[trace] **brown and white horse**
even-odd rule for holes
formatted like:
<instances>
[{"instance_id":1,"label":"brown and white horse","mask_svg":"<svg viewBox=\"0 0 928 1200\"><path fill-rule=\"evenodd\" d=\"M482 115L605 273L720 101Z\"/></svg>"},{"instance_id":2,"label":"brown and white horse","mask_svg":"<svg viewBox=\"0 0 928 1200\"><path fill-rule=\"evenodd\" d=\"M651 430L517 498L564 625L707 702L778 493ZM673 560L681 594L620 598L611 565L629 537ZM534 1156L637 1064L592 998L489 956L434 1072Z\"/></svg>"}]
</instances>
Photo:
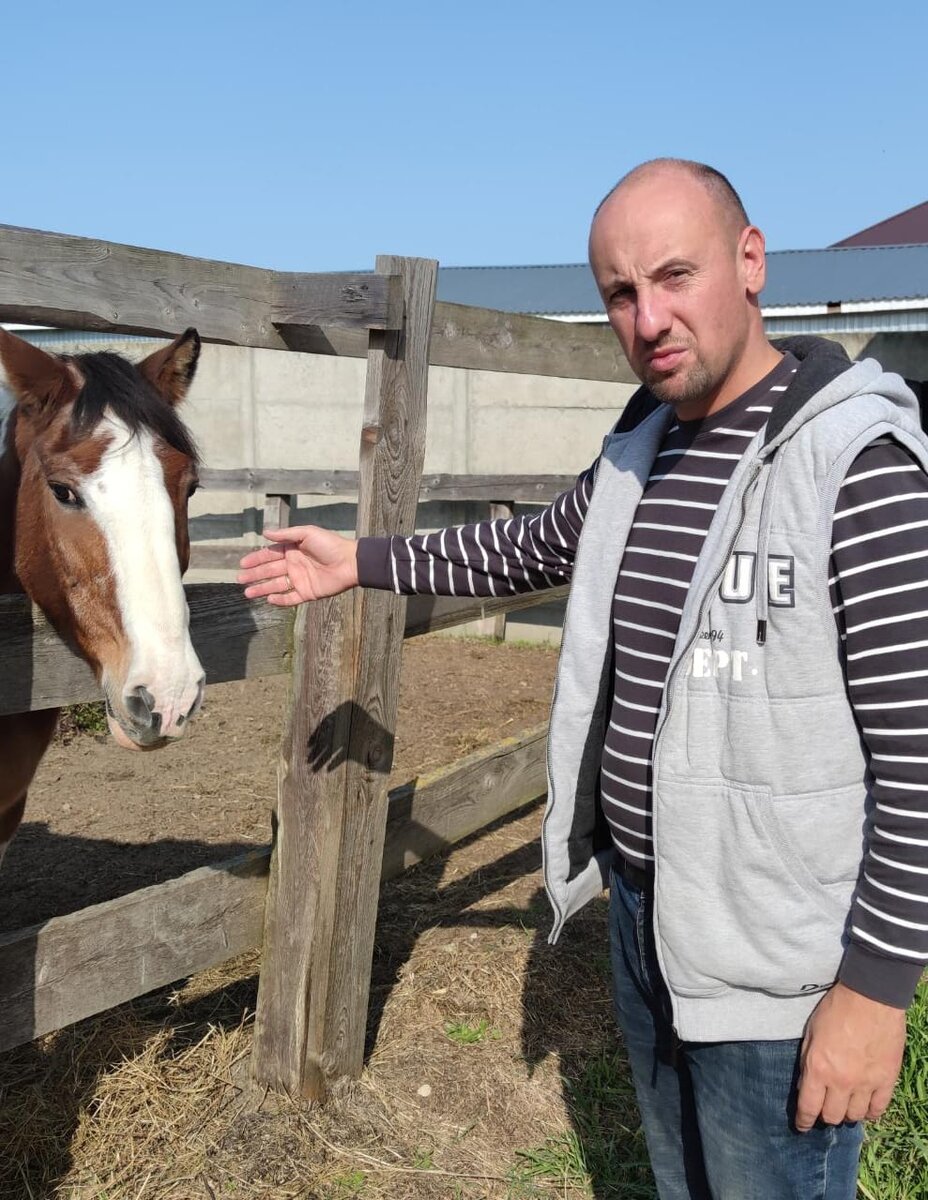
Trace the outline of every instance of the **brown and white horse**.
<instances>
[{"instance_id":1,"label":"brown and white horse","mask_svg":"<svg viewBox=\"0 0 928 1200\"><path fill-rule=\"evenodd\" d=\"M192 328L136 366L110 352L59 358L0 328L0 359L8 389L0 382L0 592L25 592L43 611L57 630L93 668L104 692L110 730L122 747L150 750L182 735L203 699L204 673L188 635L189 616L181 579L190 559L186 504L197 484L198 459L191 437L176 412L195 374L200 340ZM28 787L54 732L57 709L0 717L0 859L21 819Z\"/></svg>"}]
</instances>

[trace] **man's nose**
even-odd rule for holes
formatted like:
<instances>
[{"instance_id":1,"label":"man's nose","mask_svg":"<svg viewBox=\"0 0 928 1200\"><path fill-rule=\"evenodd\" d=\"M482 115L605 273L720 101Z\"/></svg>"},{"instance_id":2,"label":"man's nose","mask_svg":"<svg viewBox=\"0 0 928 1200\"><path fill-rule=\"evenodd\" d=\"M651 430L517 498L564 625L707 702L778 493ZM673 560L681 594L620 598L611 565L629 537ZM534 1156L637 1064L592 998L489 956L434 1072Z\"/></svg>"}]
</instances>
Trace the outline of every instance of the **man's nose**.
<instances>
[{"instance_id":1,"label":"man's nose","mask_svg":"<svg viewBox=\"0 0 928 1200\"><path fill-rule=\"evenodd\" d=\"M636 332L639 339L648 342L656 342L669 331L672 325L672 317L667 308L655 294L639 295L636 316Z\"/></svg>"}]
</instances>

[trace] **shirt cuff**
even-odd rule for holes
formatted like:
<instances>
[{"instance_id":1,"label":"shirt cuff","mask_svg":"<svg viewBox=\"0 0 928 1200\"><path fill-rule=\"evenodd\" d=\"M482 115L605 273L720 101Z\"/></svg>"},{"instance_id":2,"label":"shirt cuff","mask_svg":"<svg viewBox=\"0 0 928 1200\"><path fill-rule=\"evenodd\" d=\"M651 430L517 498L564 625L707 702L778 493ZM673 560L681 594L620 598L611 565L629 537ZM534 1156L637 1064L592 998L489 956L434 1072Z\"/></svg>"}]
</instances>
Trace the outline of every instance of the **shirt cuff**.
<instances>
[{"instance_id":1,"label":"shirt cuff","mask_svg":"<svg viewBox=\"0 0 928 1200\"><path fill-rule=\"evenodd\" d=\"M924 969L924 963L903 961L871 952L857 943L853 943L848 946L838 974L839 981L851 989L871 999L896 1008L907 1009L912 1000Z\"/></svg>"},{"instance_id":2,"label":"shirt cuff","mask_svg":"<svg viewBox=\"0 0 928 1200\"><path fill-rule=\"evenodd\" d=\"M390 552L392 537L360 537L357 543L357 569L359 586L391 591L395 591Z\"/></svg>"}]
</instances>

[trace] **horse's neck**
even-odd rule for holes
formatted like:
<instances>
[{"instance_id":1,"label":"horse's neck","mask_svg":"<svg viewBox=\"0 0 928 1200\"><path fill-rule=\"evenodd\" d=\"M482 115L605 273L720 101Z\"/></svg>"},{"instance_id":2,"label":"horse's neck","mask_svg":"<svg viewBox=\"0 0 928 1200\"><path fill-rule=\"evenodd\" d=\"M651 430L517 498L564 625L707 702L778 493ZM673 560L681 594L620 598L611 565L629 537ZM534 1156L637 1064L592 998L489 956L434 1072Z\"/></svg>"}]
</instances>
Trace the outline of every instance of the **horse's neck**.
<instances>
[{"instance_id":1,"label":"horse's neck","mask_svg":"<svg viewBox=\"0 0 928 1200\"><path fill-rule=\"evenodd\" d=\"M15 541L15 523L16 503L20 474L19 465L13 445L13 424L14 400L4 385L0 381L0 593L18 592L22 590L14 571Z\"/></svg>"}]
</instances>

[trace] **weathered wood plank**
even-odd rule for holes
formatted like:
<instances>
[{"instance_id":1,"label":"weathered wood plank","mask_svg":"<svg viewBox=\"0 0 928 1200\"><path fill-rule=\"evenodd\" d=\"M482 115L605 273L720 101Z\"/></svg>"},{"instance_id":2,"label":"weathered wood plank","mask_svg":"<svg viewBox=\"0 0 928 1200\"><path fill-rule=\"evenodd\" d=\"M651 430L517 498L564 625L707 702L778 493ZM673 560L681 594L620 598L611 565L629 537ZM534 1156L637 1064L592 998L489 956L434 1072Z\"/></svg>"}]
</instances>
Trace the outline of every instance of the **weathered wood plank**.
<instances>
[{"instance_id":1,"label":"weathered wood plank","mask_svg":"<svg viewBox=\"0 0 928 1200\"><path fill-rule=\"evenodd\" d=\"M592 380L637 385L637 381L611 329L606 325L586 325L441 302L436 304L429 354L430 365ZM358 331L290 326L279 330L290 348L312 353L365 357L368 342Z\"/></svg>"},{"instance_id":2,"label":"weathered wood plank","mask_svg":"<svg viewBox=\"0 0 928 1200\"><path fill-rule=\"evenodd\" d=\"M37 926L0 936L0 1052L93 1015L199 970L212 967L260 944L270 856L269 848L260 848L234 859L218 862L172 880ZM544 794L546 726L540 726L517 738L508 739L390 792L381 876L385 881Z\"/></svg>"},{"instance_id":3,"label":"weathered wood plank","mask_svg":"<svg viewBox=\"0 0 928 1200\"><path fill-rule=\"evenodd\" d=\"M309 274L279 271L276 275L274 291L274 324L280 327L335 326L358 329L400 329L403 318L403 291L399 277L380 274ZM341 320L333 320L333 313L340 316Z\"/></svg>"},{"instance_id":4,"label":"weathered wood plank","mask_svg":"<svg viewBox=\"0 0 928 1200\"><path fill-rule=\"evenodd\" d=\"M0 225L0 320L139 334L171 335L194 325L204 339L238 345L286 349L288 344L274 323L298 320L358 330L387 327L388 318L395 319L389 278L372 274L290 274L96 240Z\"/></svg>"},{"instance_id":5,"label":"weathered wood plank","mask_svg":"<svg viewBox=\"0 0 928 1200\"><path fill-rule=\"evenodd\" d=\"M502 597L470 598L435 597L422 595L409 597L407 601L405 636L412 637L449 628L504 613L510 613L565 599L570 588L564 586L519 595Z\"/></svg>"},{"instance_id":6,"label":"weathered wood plank","mask_svg":"<svg viewBox=\"0 0 928 1200\"><path fill-rule=\"evenodd\" d=\"M260 942L268 853L262 850L194 871L167 883L149 887L26 930L0 936L0 1050L4 1050L114 1006L191 973L211 967Z\"/></svg>"},{"instance_id":7,"label":"weathered wood plank","mask_svg":"<svg viewBox=\"0 0 928 1200\"><path fill-rule=\"evenodd\" d=\"M294 1094L321 1099L332 1079L361 1070L372 953L403 632L403 600L389 593L359 590L305 610L296 626L293 701L279 774L278 837L272 860L265 929L265 952L256 1015L254 1069L260 1081ZM371 333L361 443L357 534L412 533L424 452L428 345L437 268L433 261L378 257L377 272L403 277L404 319L402 330Z\"/></svg>"},{"instance_id":8,"label":"weathered wood plank","mask_svg":"<svg viewBox=\"0 0 928 1200\"><path fill-rule=\"evenodd\" d=\"M293 510L295 498L292 494L277 494L271 493L266 495L263 508L263 519L262 530L269 531L286 528L290 525L292 508Z\"/></svg>"},{"instance_id":9,"label":"weathered wood plank","mask_svg":"<svg viewBox=\"0 0 928 1200\"><path fill-rule=\"evenodd\" d=\"M515 502L549 502L576 483L574 475L468 475L432 474L423 476L419 493L419 501L493 501L497 496L505 495ZM243 468L239 469L203 469L200 473L201 484L208 491L252 491L267 494L350 496L358 494L358 472L340 471Z\"/></svg>"},{"instance_id":10,"label":"weathered wood plank","mask_svg":"<svg viewBox=\"0 0 928 1200\"><path fill-rule=\"evenodd\" d=\"M407 785L391 791L382 873L383 880L393 878L412 865L438 853L501 817L544 795L547 789L546 764L547 726L547 722L515 738L506 739Z\"/></svg>"},{"instance_id":11,"label":"weathered wood plank","mask_svg":"<svg viewBox=\"0 0 928 1200\"><path fill-rule=\"evenodd\" d=\"M245 600L241 588L233 584L187 585L192 640L211 683L276 674L289 670L292 614L261 602ZM39 609L34 609L24 596L2 596L0 606L0 714L61 706L98 698L101 694L88 666L60 640Z\"/></svg>"}]
</instances>

